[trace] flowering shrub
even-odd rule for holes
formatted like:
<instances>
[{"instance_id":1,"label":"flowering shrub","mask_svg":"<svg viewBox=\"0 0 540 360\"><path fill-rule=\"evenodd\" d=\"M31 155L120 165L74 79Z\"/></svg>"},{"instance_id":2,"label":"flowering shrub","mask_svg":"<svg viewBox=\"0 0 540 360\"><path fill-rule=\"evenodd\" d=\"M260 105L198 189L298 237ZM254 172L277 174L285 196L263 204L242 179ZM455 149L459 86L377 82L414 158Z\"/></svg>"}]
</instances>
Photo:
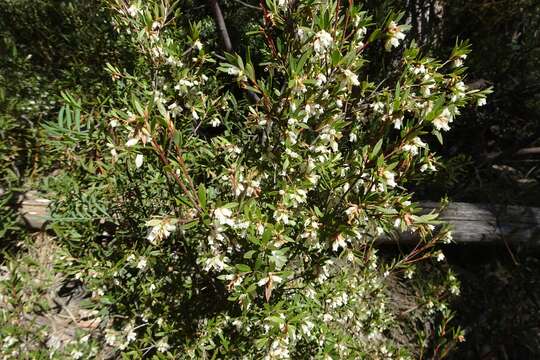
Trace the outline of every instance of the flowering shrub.
<instances>
[{"instance_id":1,"label":"flowering shrub","mask_svg":"<svg viewBox=\"0 0 540 360\"><path fill-rule=\"evenodd\" d=\"M407 185L437 169L437 158L428 144L449 130L461 107L471 104L483 105L486 92L467 89L462 80L468 47L458 44L445 62L424 56L414 42L404 47L408 26L401 24L401 15L392 13L379 24L358 6L331 1L266 1L259 30L252 34L264 44L242 56L228 53L223 57L206 46L201 22L180 27L181 12L169 2L137 2L111 1L117 31L131 42L140 55L132 69L122 69L111 63L106 67L115 83L107 103L98 111L84 116L72 131L82 147L92 150L79 165L87 171L66 188L70 174L59 174L49 185L59 194L53 227L70 245L75 257L70 271L93 291L93 299L105 306L104 315L112 315L103 340L109 345L128 354L178 358L371 358L412 357L410 349L402 348L386 333L395 323L385 288L389 276L413 277L415 262L428 258L443 262L443 253L430 251L440 241L449 241L451 234L438 228L437 213L421 214ZM373 242L401 231L413 232L421 241L412 253L385 265L378 257ZM448 292L458 293L456 277L448 277ZM385 66L383 78L369 72L378 63ZM429 303L432 309L445 295L437 292ZM73 109L81 104L65 96ZM58 149L66 146L59 137Z\"/></svg>"}]
</instances>

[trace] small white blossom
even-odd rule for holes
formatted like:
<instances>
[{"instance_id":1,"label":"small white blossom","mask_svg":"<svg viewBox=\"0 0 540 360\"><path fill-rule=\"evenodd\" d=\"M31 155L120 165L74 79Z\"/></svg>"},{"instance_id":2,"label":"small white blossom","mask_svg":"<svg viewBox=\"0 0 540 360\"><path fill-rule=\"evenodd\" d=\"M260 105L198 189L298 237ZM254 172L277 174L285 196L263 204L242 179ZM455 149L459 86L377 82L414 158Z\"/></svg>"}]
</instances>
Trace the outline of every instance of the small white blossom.
<instances>
[{"instance_id":1,"label":"small white blossom","mask_svg":"<svg viewBox=\"0 0 540 360\"><path fill-rule=\"evenodd\" d=\"M127 331L126 342L128 343L132 342L136 340L137 336L136 332L134 330L132 324L125 329L126 333Z\"/></svg>"},{"instance_id":2,"label":"small white blossom","mask_svg":"<svg viewBox=\"0 0 540 360\"><path fill-rule=\"evenodd\" d=\"M105 341L107 345L114 346L116 345L116 335L114 331L107 328L105 336Z\"/></svg>"},{"instance_id":3,"label":"small white blossom","mask_svg":"<svg viewBox=\"0 0 540 360\"><path fill-rule=\"evenodd\" d=\"M392 188L397 186L397 184L395 181L395 175L393 172L389 171L384 171L383 175L385 179L387 186L391 187Z\"/></svg>"},{"instance_id":4,"label":"small white blossom","mask_svg":"<svg viewBox=\"0 0 540 360\"><path fill-rule=\"evenodd\" d=\"M347 244L346 239L340 232L335 238L332 244L332 247L333 251L337 251L340 248L345 249L347 248Z\"/></svg>"},{"instance_id":5,"label":"small white blossom","mask_svg":"<svg viewBox=\"0 0 540 360\"><path fill-rule=\"evenodd\" d=\"M279 283L282 281L282 278L272 273L268 273L268 275L257 282L258 286L265 286L268 282Z\"/></svg>"},{"instance_id":6,"label":"small white blossom","mask_svg":"<svg viewBox=\"0 0 540 360\"><path fill-rule=\"evenodd\" d=\"M140 258L136 266L137 268L141 270L145 270L147 266L147 261L145 257L140 257Z\"/></svg>"},{"instance_id":7,"label":"small white blossom","mask_svg":"<svg viewBox=\"0 0 540 360\"><path fill-rule=\"evenodd\" d=\"M210 121L210 125L215 128L216 127L218 127L221 123L220 119L216 117L215 117Z\"/></svg>"},{"instance_id":8,"label":"small white blossom","mask_svg":"<svg viewBox=\"0 0 540 360\"><path fill-rule=\"evenodd\" d=\"M453 62L454 67L460 67L462 66L464 61L467 57L467 55L465 54L458 56Z\"/></svg>"},{"instance_id":9,"label":"small white blossom","mask_svg":"<svg viewBox=\"0 0 540 360\"><path fill-rule=\"evenodd\" d=\"M126 147L131 147L136 145L139 141L140 140L139 137L134 137L136 138L130 138L125 144Z\"/></svg>"},{"instance_id":10,"label":"small white blossom","mask_svg":"<svg viewBox=\"0 0 540 360\"><path fill-rule=\"evenodd\" d=\"M325 30L321 30L315 35L315 39L313 45L315 52L319 54L323 54L327 52L328 49L330 49L333 43L333 39L331 35L327 32Z\"/></svg>"},{"instance_id":11,"label":"small white blossom","mask_svg":"<svg viewBox=\"0 0 540 360\"><path fill-rule=\"evenodd\" d=\"M379 101L380 102L376 102L370 105L372 109L376 112L380 112L379 113L384 111L385 104Z\"/></svg>"},{"instance_id":12,"label":"small white blossom","mask_svg":"<svg viewBox=\"0 0 540 360\"><path fill-rule=\"evenodd\" d=\"M438 251L436 254L436 260L439 262L443 261L445 258L445 256L442 251Z\"/></svg>"},{"instance_id":13,"label":"small white blossom","mask_svg":"<svg viewBox=\"0 0 540 360\"><path fill-rule=\"evenodd\" d=\"M214 210L214 217L216 221L219 225L223 225L226 224L232 226L233 226L235 221L231 220L232 213L231 209L223 207Z\"/></svg>"},{"instance_id":14,"label":"small white blossom","mask_svg":"<svg viewBox=\"0 0 540 360\"><path fill-rule=\"evenodd\" d=\"M487 104L487 102L486 98L482 97L477 100L477 106L479 106L479 107L483 106Z\"/></svg>"},{"instance_id":15,"label":"small white blossom","mask_svg":"<svg viewBox=\"0 0 540 360\"><path fill-rule=\"evenodd\" d=\"M127 9L127 13L132 17L134 17L140 13L142 11L134 4Z\"/></svg>"},{"instance_id":16,"label":"small white blossom","mask_svg":"<svg viewBox=\"0 0 540 360\"><path fill-rule=\"evenodd\" d=\"M453 120L452 115L448 109L449 108L445 108L441 114L436 118L432 121L434 126L437 130L449 131L450 129L449 122L450 124Z\"/></svg>"},{"instance_id":17,"label":"small white blossom","mask_svg":"<svg viewBox=\"0 0 540 360\"><path fill-rule=\"evenodd\" d=\"M398 117L395 117L393 120L394 128L398 130L401 129L404 117L402 116Z\"/></svg>"},{"instance_id":18,"label":"small white blossom","mask_svg":"<svg viewBox=\"0 0 540 360\"><path fill-rule=\"evenodd\" d=\"M73 349L75 350L72 350L70 354L72 358L77 360L78 359L82 358L83 354L84 356L83 352Z\"/></svg>"},{"instance_id":19,"label":"small white blossom","mask_svg":"<svg viewBox=\"0 0 540 360\"><path fill-rule=\"evenodd\" d=\"M142 154L137 154L135 160L135 164L137 168L139 168L143 165L144 157Z\"/></svg>"},{"instance_id":20,"label":"small white blossom","mask_svg":"<svg viewBox=\"0 0 540 360\"><path fill-rule=\"evenodd\" d=\"M357 75L348 69L346 69L345 71L344 69L344 74L348 83L351 85L356 86L360 85L360 83Z\"/></svg>"},{"instance_id":21,"label":"small white blossom","mask_svg":"<svg viewBox=\"0 0 540 360\"><path fill-rule=\"evenodd\" d=\"M146 222L146 226L152 227L147 237L150 242L155 245L164 239L168 238L171 233L176 230L176 226L171 219L164 218L166 219L154 219Z\"/></svg>"},{"instance_id":22,"label":"small white blossom","mask_svg":"<svg viewBox=\"0 0 540 360\"><path fill-rule=\"evenodd\" d=\"M163 353L164 353L169 350L170 346L167 341L167 339L163 338L165 339L161 339L156 345L157 351Z\"/></svg>"},{"instance_id":23,"label":"small white blossom","mask_svg":"<svg viewBox=\"0 0 540 360\"><path fill-rule=\"evenodd\" d=\"M306 35L304 29L300 28L299 27L296 31L296 36L299 40L304 41L306 37Z\"/></svg>"},{"instance_id":24,"label":"small white blossom","mask_svg":"<svg viewBox=\"0 0 540 360\"><path fill-rule=\"evenodd\" d=\"M210 258L206 259L204 269L206 271L215 270L219 272L228 267L227 261L228 263L229 259L229 258L225 256L221 255L217 255L217 256Z\"/></svg>"},{"instance_id":25,"label":"small white blossom","mask_svg":"<svg viewBox=\"0 0 540 360\"><path fill-rule=\"evenodd\" d=\"M203 47L203 44L198 40L196 40L193 45L193 47L200 51Z\"/></svg>"},{"instance_id":26,"label":"small white blossom","mask_svg":"<svg viewBox=\"0 0 540 360\"><path fill-rule=\"evenodd\" d=\"M453 239L452 232L450 231L448 231L444 237L443 239L443 243L448 244L450 244L451 243Z\"/></svg>"},{"instance_id":27,"label":"small white blossom","mask_svg":"<svg viewBox=\"0 0 540 360\"><path fill-rule=\"evenodd\" d=\"M277 4L279 5L277 6L284 8L288 6L290 0L278 0Z\"/></svg>"},{"instance_id":28,"label":"small white blossom","mask_svg":"<svg viewBox=\"0 0 540 360\"><path fill-rule=\"evenodd\" d=\"M405 39L405 35L401 30L399 26L393 21L391 21L387 29L387 34L388 38L385 44L385 48L388 52L392 47L398 47L399 45L400 40L401 40Z\"/></svg>"},{"instance_id":29,"label":"small white blossom","mask_svg":"<svg viewBox=\"0 0 540 360\"><path fill-rule=\"evenodd\" d=\"M320 73L319 73L316 78L316 84L317 86L321 86L323 84L327 82L327 78L324 74Z\"/></svg>"}]
</instances>

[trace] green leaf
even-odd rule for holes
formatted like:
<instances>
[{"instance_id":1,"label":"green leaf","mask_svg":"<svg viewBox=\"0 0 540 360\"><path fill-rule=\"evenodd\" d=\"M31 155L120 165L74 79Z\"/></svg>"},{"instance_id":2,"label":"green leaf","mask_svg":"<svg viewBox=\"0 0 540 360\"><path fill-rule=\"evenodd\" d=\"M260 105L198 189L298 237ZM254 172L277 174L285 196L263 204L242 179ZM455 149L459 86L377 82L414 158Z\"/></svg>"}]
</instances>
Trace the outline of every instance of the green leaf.
<instances>
[{"instance_id":1,"label":"green leaf","mask_svg":"<svg viewBox=\"0 0 540 360\"><path fill-rule=\"evenodd\" d=\"M271 239L273 234L273 230L269 227L266 227L264 232L262 236L262 243L265 244Z\"/></svg>"},{"instance_id":2,"label":"green leaf","mask_svg":"<svg viewBox=\"0 0 540 360\"><path fill-rule=\"evenodd\" d=\"M207 199L207 193L205 187L203 183L201 183L198 188L198 195L201 206L204 211L206 209Z\"/></svg>"},{"instance_id":3,"label":"green leaf","mask_svg":"<svg viewBox=\"0 0 540 360\"><path fill-rule=\"evenodd\" d=\"M373 149L370 156L370 160L373 160L379 153L381 149L383 141L383 138L381 138L376 144Z\"/></svg>"},{"instance_id":4,"label":"green leaf","mask_svg":"<svg viewBox=\"0 0 540 360\"><path fill-rule=\"evenodd\" d=\"M235 268L241 272L251 272L251 268L248 265L244 264L237 264L236 263Z\"/></svg>"}]
</instances>

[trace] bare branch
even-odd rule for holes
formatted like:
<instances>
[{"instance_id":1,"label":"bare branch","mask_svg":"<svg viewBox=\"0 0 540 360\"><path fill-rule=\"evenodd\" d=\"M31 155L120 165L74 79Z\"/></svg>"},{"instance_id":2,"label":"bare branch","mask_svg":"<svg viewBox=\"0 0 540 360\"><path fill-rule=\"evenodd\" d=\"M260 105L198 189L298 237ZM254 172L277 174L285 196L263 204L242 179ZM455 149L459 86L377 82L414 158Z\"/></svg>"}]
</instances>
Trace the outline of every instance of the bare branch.
<instances>
[{"instance_id":1,"label":"bare branch","mask_svg":"<svg viewBox=\"0 0 540 360\"><path fill-rule=\"evenodd\" d=\"M221 41L222 41L223 47L226 52L233 52L233 48L227 29L223 16L221 9L219 5L218 0L208 0L209 5L213 14Z\"/></svg>"}]
</instances>

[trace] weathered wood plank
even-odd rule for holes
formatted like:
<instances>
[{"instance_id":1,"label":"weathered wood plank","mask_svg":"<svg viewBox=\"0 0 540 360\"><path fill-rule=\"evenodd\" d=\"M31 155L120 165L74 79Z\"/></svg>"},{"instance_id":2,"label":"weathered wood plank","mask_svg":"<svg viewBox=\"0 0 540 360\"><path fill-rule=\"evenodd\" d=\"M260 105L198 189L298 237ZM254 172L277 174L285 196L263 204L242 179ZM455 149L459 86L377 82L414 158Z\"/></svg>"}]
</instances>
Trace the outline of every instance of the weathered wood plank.
<instances>
[{"instance_id":1,"label":"weathered wood plank","mask_svg":"<svg viewBox=\"0 0 540 360\"><path fill-rule=\"evenodd\" d=\"M441 219L449 223L452 227L453 238L456 243L469 244L506 244L517 245L521 244L540 248L540 208L516 206L510 206L487 204L477 204L457 202L451 204L441 213ZM22 219L29 229L36 230L42 229L48 217L48 207L51 201L43 198L34 192L25 193L20 202L20 213ZM412 244L418 240L410 234L403 234L398 240L389 238L381 238L376 242L380 244L392 244L398 242L402 244ZM437 202L421 202L422 207L426 213L439 207Z\"/></svg>"},{"instance_id":2,"label":"weathered wood plank","mask_svg":"<svg viewBox=\"0 0 540 360\"><path fill-rule=\"evenodd\" d=\"M35 192L31 191L24 194L21 203L20 207L19 212L21 216L21 220L25 223L28 228L32 230L41 230L44 226L47 220L49 215L48 208L51 202L50 200L41 197Z\"/></svg>"},{"instance_id":3,"label":"weathered wood plank","mask_svg":"<svg viewBox=\"0 0 540 360\"><path fill-rule=\"evenodd\" d=\"M504 244L517 245L521 244L536 247L540 246L540 208L529 207L463 203L458 202L450 204L441 214L440 219L449 223L452 228L453 239L457 243L482 244ZM405 234L399 238L399 243L414 243L418 240L409 234ZM433 202L421 202L423 209L427 212L438 208L438 204ZM380 239L379 243L384 244L396 243L394 239Z\"/></svg>"}]
</instances>

